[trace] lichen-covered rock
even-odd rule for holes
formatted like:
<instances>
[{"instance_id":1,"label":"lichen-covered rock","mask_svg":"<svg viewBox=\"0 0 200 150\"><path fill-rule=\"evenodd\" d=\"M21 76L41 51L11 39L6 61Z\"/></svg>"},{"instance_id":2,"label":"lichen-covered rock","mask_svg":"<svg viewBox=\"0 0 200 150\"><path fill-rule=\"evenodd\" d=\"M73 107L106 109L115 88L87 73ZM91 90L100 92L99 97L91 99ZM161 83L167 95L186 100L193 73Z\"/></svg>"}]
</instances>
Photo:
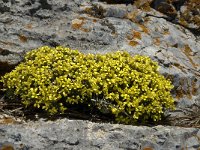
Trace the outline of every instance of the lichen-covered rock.
<instances>
[{"instance_id":1,"label":"lichen-covered rock","mask_svg":"<svg viewBox=\"0 0 200 150\"><path fill-rule=\"evenodd\" d=\"M172 80L175 87L172 92L178 103L177 108L191 108L195 103L199 105L200 97L200 58L199 17L199 1L195 0L181 1L183 0L170 1L162 0L170 6L168 10L173 9L178 15L172 14L171 19L167 17L171 14L164 14L152 9L158 6L162 2L158 0L153 2L146 0L152 7L148 7L148 5L138 3L138 7L130 4L109 4L105 1L75 0L68 1L60 0L36 0L32 1L24 0L5 0L0 2L0 69L3 74L11 67L19 63L23 58L24 53L32 49L45 45L52 46L56 46L60 45L69 47L73 49L78 49L85 53L104 53L110 51L126 49L131 54L138 54L147 55L156 61L159 62L161 73ZM176 112L174 115L181 114ZM184 113L180 110L183 116Z\"/></svg>"},{"instance_id":2,"label":"lichen-covered rock","mask_svg":"<svg viewBox=\"0 0 200 150\"><path fill-rule=\"evenodd\" d=\"M159 11L169 16L171 20L187 28L192 30L194 33L199 35L200 33L200 1L198 0L186 0L188 1L182 0L154 0L152 3L154 8Z\"/></svg>"},{"instance_id":3,"label":"lichen-covered rock","mask_svg":"<svg viewBox=\"0 0 200 150\"><path fill-rule=\"evenodd\" d=\"M129 149L138 150L140 149L145 150L159 150L163 149L172 150L187 149L194 150L200 148L200 140L199 132L200 134L200 129L196 128L183 128L179 127L159 126L151 127L139 126L141 127L113 124L104 124L92 123L88 121L80 121L74 120L62 119L62 120L43 122L45 121L31 122L20 125L0 125L0 148L4 148L23 149L37 150L44 149L58 149L89 150L114 150L125 150Z\"/></svg>"}]
</instances>

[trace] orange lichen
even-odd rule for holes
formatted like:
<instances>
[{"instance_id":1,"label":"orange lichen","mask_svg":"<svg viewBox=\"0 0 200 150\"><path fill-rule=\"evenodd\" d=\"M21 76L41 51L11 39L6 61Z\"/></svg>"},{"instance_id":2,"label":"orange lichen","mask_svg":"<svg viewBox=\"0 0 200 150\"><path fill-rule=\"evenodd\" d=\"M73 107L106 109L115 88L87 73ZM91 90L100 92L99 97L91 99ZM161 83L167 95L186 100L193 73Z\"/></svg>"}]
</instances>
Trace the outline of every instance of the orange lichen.
<instances>
[{"instance_id":1,"label":"orange lichen","mask_svg":"<svg viewBox=\"0 0 200 150\"><path fill-rule=\"evenodd\" d=\"M92 30L90 29L84 28L80 28L81 31L86 32L90 32Z\"/></svg>"},{"instance_id":2,"label":"orange lichen","mask_svg":"<svg viewBox=\"0 0 200 150\"><path fill-rule=\"evenodd\" d=\"M97 21L97 19L93 19L93 22L96 23Z\"/></svg>"},{"instance_id":3,"label":"orange lichen","mask_svg":"<svg viewBox=\"0 0 200 150\"><path fill-rule=\"evenodd\" d=\"M14 150L14 147L11 145L3 145L1 149L2 150Z\"/></svg>"},{"instance_id":4,"label":"orange lichen","mask_svg":"<svg viewBox=\"0 0 200 150\"><path fill-rule=\"evenodd\" d=\"M27 43L27 37L23 35L19 35L19 37L20 41L25 43L26 41Z\"/></svg>"},{"instance_id":5,"label":"orange lichen","mask_svg":"<svg viewBox=\"0 0 200 150\"><path fill-rule=\"evenodd\" d=\"M132 29L132 33L127 35L127 39L130 40L136 39L141 40L141 33L137 31L133 30Z\"/></svg>"},{"instance_id":6,"label":"orange lichen","mask_svg":"<svg viewBox=\"0 0 200 150\"><path fill-rule=\"evenodd\" d=\"M143 25L139 25L143 32L147 34L149 34L149 32L148 28Z\"/></svg>"},{"instance_id":7,"label":"orange lichen","mask_svg":"<svg viewBox=\"0 0 200 150\"><path fill-rule=\"evenodd\" d=\"M83 26L85 23L85 17L80 17L77 19L72 20L72 28L76 30L80 30L84 32L88 32L92 30L84 27Z\"/></svg>"},{"instance_id":8,"label":"orange lichen","mask_svg":"<svg viewBox=\"0 0 200 150\"><path fill-rule=\"evenodd\" d=\"M133 46L134 47L138 45L139 43L137 41L131 40L130 42L129 40L129 45Z\"/></svg>"},{"instance_id":9,"label":"orange lichen","mask_svg":"<svg viewBox=\"0 0 200 150\"><path fill-rule=\"evenodd\" d=\"M79 29L83 26L84 22L84 20L80 19L75 19L73 20L72 21L72 28L75 29Z\"/></svg>"},{"instance_id":10,"label":"orange lichen","mask_svg":"<svg viewBox=\"0 0 200 150\"><path fill-rule=\"evenodd\" d=\"M137 31L133 30L132 33L133 34L133 38L135 38L140 40L141 38L141 33Z\"/></svg>"},{"instance_id":11,"label":"orange lichen","mask_svg":"<svg viewBox=\"0 0 200 150\"><path fill-rule=\"evenodd\" d=\"M28 29L32 29L32 24L27 24L26 27Z\"/></svg>"},{"instance_id":12,"label":"orange lichen","mask_svg":"<svg viewBox=\"0 0 200 150\"><path fill-rule=\"evenodd\" d=\"M7 118L0 119L0 124L12 124L17 122L13 119L14 118L9 117Z\"/></svg>"},{"instance_id":13,"label":"orange lichen","mask_svg":"<svg viewBox=\"0 0 200 150\"><path fill-rule=\"evenodd\" d=\"M198 65L194 62L192 58L191 59L192 53L191 55L192 51L190 47L189 46L189 45L185 45L185 48L184 46L183 52L187 57L194 68L197 68Z\"/></svg>"},{"instance_id":14,"label":"orange lichen","mask_svg":"<svg viewBox=\"0 0 200 150\"><path fill-rule=\"evenodd\" d=\"M150 147L144 147L143 150L154 150Z\"/></svg>"},{"instance_id":15,"label":"orange lichen","mask_svg":"<svg viewBox=\"0 0 200 150\"><path fill-rule=\"evenodd\" d=\"M160 46L161 43L160 38L156 38L153 40L155 45L158 46Z\"/></svg>"},{"instance_id":16,"label":"orange lichen","mask_svg":"<svg viewBox=\"0 0 200 150\"><path fill-rule=\"evenodd\" d=\"M136 20L136 17L138 13L139 12L133 11L129 13L126 15L126 18L132 21L133 22L137 21Z\"/></svg>"},{"instance_id":17,"label":"orange lichen","mask_svg":"<svg viewBox=\"0 0 200 150\"><path fill-rule=\"evenodd\" d=\"M82 16L81 16L77 19L83 20L83 22L86 18Z\"/></svg>"}]
</instances>

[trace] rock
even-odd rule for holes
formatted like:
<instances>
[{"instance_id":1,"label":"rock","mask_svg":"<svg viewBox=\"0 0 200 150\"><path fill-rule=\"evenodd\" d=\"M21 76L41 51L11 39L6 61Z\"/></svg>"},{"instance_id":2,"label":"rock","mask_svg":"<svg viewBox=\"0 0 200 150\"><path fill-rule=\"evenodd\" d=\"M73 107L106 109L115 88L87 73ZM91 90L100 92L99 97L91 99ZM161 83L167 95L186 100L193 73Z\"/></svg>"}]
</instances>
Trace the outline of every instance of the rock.
<instances>
[{"instance_id":1,"label":"rock","mask_svg":"<svg viewBox=\"0 0 200 150\"><path fill-rule=\"evenodd\" d=\"M154 8L159 11L169 16L170 17L169 19L173 20L173 22L177 23L189 29L194 32L194 34L200 35L200 1L196 0L187 0L189 1L181 0L154 0L152 3Z\"/></svg>"},{"instance_id":2,"label":"rock","mask_svg":"<svg viewBox=\"0 0 200 150\"><path fill-rule=\"evenodd\" d=\"M30 122L26 124L16 125L2 125L0 129L0 145L13 147L13 149L68 149L80 149L85 150L90 149L94 150L98 149L111 150L116 149L118 150L131 149L135 150L140 149L155 149L153 150L166 149L174 150L181 149L196 149L200 148L200 144L199 139L196 137L200 130L196 128L184 128L176 127L160 126L150 127L140 126L142 127L114 124L102 124L94 123L87 121L70 120L66 119L62 119L60 120L43 122L45 121L35 122Z\"/></svg>"},{"instance_id":3,"label":"rock","mask_svg":"<svg viewBox=\"0 0 200 150\"><path fill-rule=\"evenodd\" d=\"M162 2L162 4L161 2L157 8L157 10L168 15L168 16L172 18L169 19L173 19L177 16L177 12L175 8L172 4L169 4L165 2Z\"/></svg>"},{"instance_id":4,"label":"rock","mask_svg":"<svg viewBox=\"0 0 200 150\"><path fill-rule=\"evenodd\" d=\"M199 17L199 1L170 0L170 2L163 0L153 0L138 1L133 5L129 3L114 4L113 2L94 0L96 1L80 0L72 0L67 2L63 0L59 0L55 1L51 0L36 0L32 1L24 0L2 0L0 4L0 74L11 71L16 65L22 61L25 53L33 49L46 45L54 47L60 45L79 50L84 53L104 53L119 50L126 50L132 55L138 54L150 56L154 60L158 62L160 66L160 72L173 82L174 88L172 92L177 104L177 111L171 112L171 116L181 116L185 115L182 109L191 108L195 105L200 103L200 58ZM139 144L131 140L122 142L130 145L132 149ZM93 144L103 149L101 139ZM148 143L145 147L152 146L148 138L144 143ZM161 13L155 10L162 6ZM89 148L92 146L86 144L84 148ZM169 145L173 145L173 141L168 141ZM159 145L153 144L155 150ZM72 140L72 143L76 145L77 141ZM117 137L122 138L121 135L114 135ZM181 143L176 146L181 148ZM164 12L165 9L171 12ZM158 143L163 141L159 139ZM123 143L121 148L125 147ZM113 149L112 144L110 149ZM109 146L108 144L104 149ZM183 17L183 23L181 20Z\"/></svg>"}]
</instances>

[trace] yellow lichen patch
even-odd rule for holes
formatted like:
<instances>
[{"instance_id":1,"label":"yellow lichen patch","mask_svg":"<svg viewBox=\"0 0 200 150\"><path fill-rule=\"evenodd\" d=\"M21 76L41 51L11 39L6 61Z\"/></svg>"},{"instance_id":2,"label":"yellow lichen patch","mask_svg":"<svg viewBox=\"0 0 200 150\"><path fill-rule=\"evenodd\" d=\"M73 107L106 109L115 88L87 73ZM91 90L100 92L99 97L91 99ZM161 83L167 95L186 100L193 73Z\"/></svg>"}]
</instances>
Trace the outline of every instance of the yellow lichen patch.
<instances>
[{"instance_id":1,"label":"yellow lichen patch","mask_svg":"<svg viewBox=\"0 0 200 150\"><path fill-rule=\"evenodd\" d=\"M134 47L138 45L139 43L137 41L131 40L130 42L129 40L129 45L133 46Z\"/></svg>"},{"instance_id":2,"label":"yellow lichen patch","mask_svg":"<svg viewBox=\"0 0 200 150\"><path fill-rule=\"evenodd\" d=\"M73 29L80 29L84 23L84 20L82 19L76 19L72 20L71 24Z\"/></svg>"},{"instance_id":3,"label":"yellow lichen patch","mask_svg":"<svg viewBox=\"0 0 200 150\"><path fill-rule=\"evenodd\" d=\"M26 41L27 43L27 37L23 35L19 35L19 39L20 41L25 43Z\"/></svg>"},{"instance_id":4,"label":"yellow lichen patch","mask_svg":"<svg viewBox=\"0 0 200 150\"><path fill-rule=\"evenodd\" d=\"M160 38L156 38L154 39L153 40L153 41L156 46L160 46L161 43Z\"/></svg>"}]
</instances>

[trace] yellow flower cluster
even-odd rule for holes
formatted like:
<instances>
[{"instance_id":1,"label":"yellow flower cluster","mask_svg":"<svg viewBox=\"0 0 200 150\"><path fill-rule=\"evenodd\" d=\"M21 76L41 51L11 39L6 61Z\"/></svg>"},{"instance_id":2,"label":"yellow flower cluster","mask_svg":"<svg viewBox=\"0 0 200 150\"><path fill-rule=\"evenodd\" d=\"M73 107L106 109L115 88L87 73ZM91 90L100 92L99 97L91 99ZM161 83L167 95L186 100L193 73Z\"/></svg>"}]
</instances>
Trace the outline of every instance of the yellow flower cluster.
<instances>
[{"instance_id":1,"label":"yellow flower cluster","mask_svg":"<svg viewBox=\"0 0 200 150\"><path fill-rule=\"evenodd\" d=\"M151 120L156 121L160 120L165 110L174 108L174 101L170 93L170 91L173 87L170 82L158 73L158 64L152 61L149 57L137 55L133 57L126 52L122 52L118 51L114 53L108 53L104 55L100 54L82 54L76 50L72 50L68 48L61 47L51 48L46 46L31 51L26 54L24 62L20 64L11 72L2 77L1 82L3 82L5 89L13 91L15 92L13 94L18 96L22 99L22 103L28 106L32 105L35 107L42 108L51 114L62 113L66 110L69 105L84 103L90 106L96 106L96 108L103 112L109 112L113 114L118 122L129 124L139 120L142 121Z\"/></svg>"}]
</instances>

